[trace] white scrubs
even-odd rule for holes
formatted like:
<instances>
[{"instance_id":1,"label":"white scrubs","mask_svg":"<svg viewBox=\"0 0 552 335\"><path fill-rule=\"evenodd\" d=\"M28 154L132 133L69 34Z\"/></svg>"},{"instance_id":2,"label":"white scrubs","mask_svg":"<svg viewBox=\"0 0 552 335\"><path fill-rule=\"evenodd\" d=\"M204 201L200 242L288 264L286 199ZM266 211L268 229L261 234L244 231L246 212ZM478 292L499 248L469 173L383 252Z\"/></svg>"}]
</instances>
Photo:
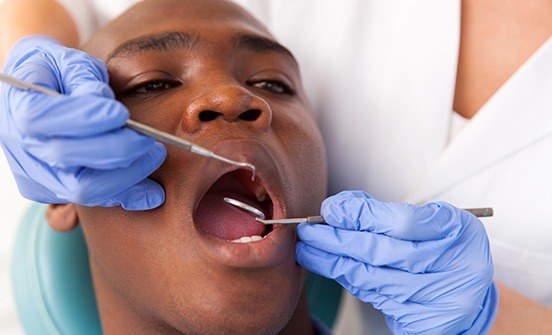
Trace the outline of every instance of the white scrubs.
<instances>
[{"instance_id":1,"label":"white scrubs","mask_svg":"<svg viewBox=\"0 0 552 335\"><path fill-rule=\"evenodd\" d=\"M495 217L483 220L491 240L496 279L537 301L552 306L552 190L552 39L548 40L481 109L471 121L463 120L452 111L460 32L460 0L391 1L387 0L278 0L234 0L248 8L270 28L278 39L294 53L302 68L304 83L316 111L316 116L324 136L328 152L330 171L330 193L346 189L362 189L383 200L421 203L430 200L446 200L459 207L494 207ZM347 295L343 301L336 329L336 334L388 334L380 313ZM90 1L58 0L65 4L74 17L83 36L136 1Z\"/></svg>"}]
</instances>

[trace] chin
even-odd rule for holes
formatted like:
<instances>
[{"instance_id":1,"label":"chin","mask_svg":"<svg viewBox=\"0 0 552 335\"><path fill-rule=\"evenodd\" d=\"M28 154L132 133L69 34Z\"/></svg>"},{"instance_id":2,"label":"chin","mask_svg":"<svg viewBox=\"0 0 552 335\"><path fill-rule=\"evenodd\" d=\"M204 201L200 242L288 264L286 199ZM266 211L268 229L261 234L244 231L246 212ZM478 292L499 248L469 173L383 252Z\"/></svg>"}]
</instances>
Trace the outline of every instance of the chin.
<instances>
[{"instance_id":1,"label":"chin","mask_svg":"<svg viewBox=\"0 0 552 335\"><path fill-rule=\"evenodd\" d=\"M175 328L184 334L237 334L251 335L258 334L276 334L289 323L297 307L302 287L302 276L292 274L279 283L275 281L283 278L276 278L267 284L262 276L253 282L241 282L239 287L233 287L236 283L230 279L228 284L213 289L212 293L206 292L202 295L202 300L196 308L191 307L189 300L184 297L179 305L183 307L173 324L180 325ZM235 274L236 277L249 276L244 274Z\"/></svg>"}]
</instances>

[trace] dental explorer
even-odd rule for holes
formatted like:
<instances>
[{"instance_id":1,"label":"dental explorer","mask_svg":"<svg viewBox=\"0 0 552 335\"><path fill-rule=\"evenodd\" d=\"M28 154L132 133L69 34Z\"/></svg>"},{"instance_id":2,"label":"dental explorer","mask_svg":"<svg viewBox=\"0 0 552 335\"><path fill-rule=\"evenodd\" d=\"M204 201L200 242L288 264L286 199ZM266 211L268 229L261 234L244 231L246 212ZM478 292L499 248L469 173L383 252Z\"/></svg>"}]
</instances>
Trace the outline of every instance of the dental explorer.
<instances>
[{"instance_id":1,"label":"dental explorer","mask_svg":"<svg viewBox=\"0 0 552 335\"><path fill-rule=\"evenodd\" d=\"M325 221L323 216L311 216L300 218L276 219L269 220L265 219L264 213L256 208L239 201L232 198L225 197L224 201L234 206L246 211L255 216L255 220L262 223L266 225L275 224L297 224L301 223L322 224L327 224ZM466 208L464 210L469 212L477 217L488 217L493 216L494 213L492 208Z\"/></svg>"},{"instance_id":2,"label":"dental explorer","mask_svg":"<svg viewBox=\"0 0 552 335\"><path fill-rule=\"evenodd\" d=\"M163 143L174 146L205 157L215 159L232 165L249 169L252 173L252 179L254 179L256 171L255 166L249 163L235 161L217 154L205 148L171 134L162 131L131 119L127 119L125 126L140 133L151 137ZM0 81L23 90L30 90L35 91L56 97L62 95L62 94L56 91L31 83L0 73Z\"/></svg>"}]
</instances>

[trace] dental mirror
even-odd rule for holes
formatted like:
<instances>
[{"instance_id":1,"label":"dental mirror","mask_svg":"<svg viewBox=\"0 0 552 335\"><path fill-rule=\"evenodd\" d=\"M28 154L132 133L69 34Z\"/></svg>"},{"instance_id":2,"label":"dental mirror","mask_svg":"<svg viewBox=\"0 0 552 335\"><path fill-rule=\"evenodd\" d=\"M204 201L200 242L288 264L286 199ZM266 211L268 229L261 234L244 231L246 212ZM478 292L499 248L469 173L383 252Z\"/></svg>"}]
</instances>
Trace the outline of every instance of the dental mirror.
<instances>
[{"instance_id":1,"label":"dental mirror","mask_svg":"<svg viewBox=\"0 0 552 335\"><path fill-rule=\"evenodd\" d=\"M263 212L256 208L235 199L227 197L224 197L223 200L228 203L245 211L251 214L252 214L257 218L261 220L265 220L265 215Z\"/></svg>"}]
</instances>

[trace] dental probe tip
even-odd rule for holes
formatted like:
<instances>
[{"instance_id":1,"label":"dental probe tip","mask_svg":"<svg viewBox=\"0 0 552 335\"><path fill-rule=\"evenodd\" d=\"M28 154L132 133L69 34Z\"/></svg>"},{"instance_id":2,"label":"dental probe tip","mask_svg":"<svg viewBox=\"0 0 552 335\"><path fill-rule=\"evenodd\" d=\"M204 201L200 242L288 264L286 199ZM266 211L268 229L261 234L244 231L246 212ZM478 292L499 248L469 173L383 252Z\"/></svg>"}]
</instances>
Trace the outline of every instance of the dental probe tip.
<instances>
[{"instance_id":1,"label":"dental probe tip","mask_svg":"<svg viewBox=\"0 0 552 335\"><path fill-rule=\"evenodd\" d=\"M247 163L247 166L246 167L250 169L252 173L252 175L251 180L254 181L255 179L256 173L256 169L254 165Z\"/></svg>"},{"instance_id":2,"label":"dental probe tip","mask_svg":"<svg viewBox=\"0 0 552 335\"><path fill-rule=\"evenodd\" d=\"M249 163L235 161L225 157L212 153L211 157L227 163L236 166L242 167L247 169L251 171L252 173L252 181L254 181L256 173L256 169L255 166Z\"/></svg>"}]
</instances>

